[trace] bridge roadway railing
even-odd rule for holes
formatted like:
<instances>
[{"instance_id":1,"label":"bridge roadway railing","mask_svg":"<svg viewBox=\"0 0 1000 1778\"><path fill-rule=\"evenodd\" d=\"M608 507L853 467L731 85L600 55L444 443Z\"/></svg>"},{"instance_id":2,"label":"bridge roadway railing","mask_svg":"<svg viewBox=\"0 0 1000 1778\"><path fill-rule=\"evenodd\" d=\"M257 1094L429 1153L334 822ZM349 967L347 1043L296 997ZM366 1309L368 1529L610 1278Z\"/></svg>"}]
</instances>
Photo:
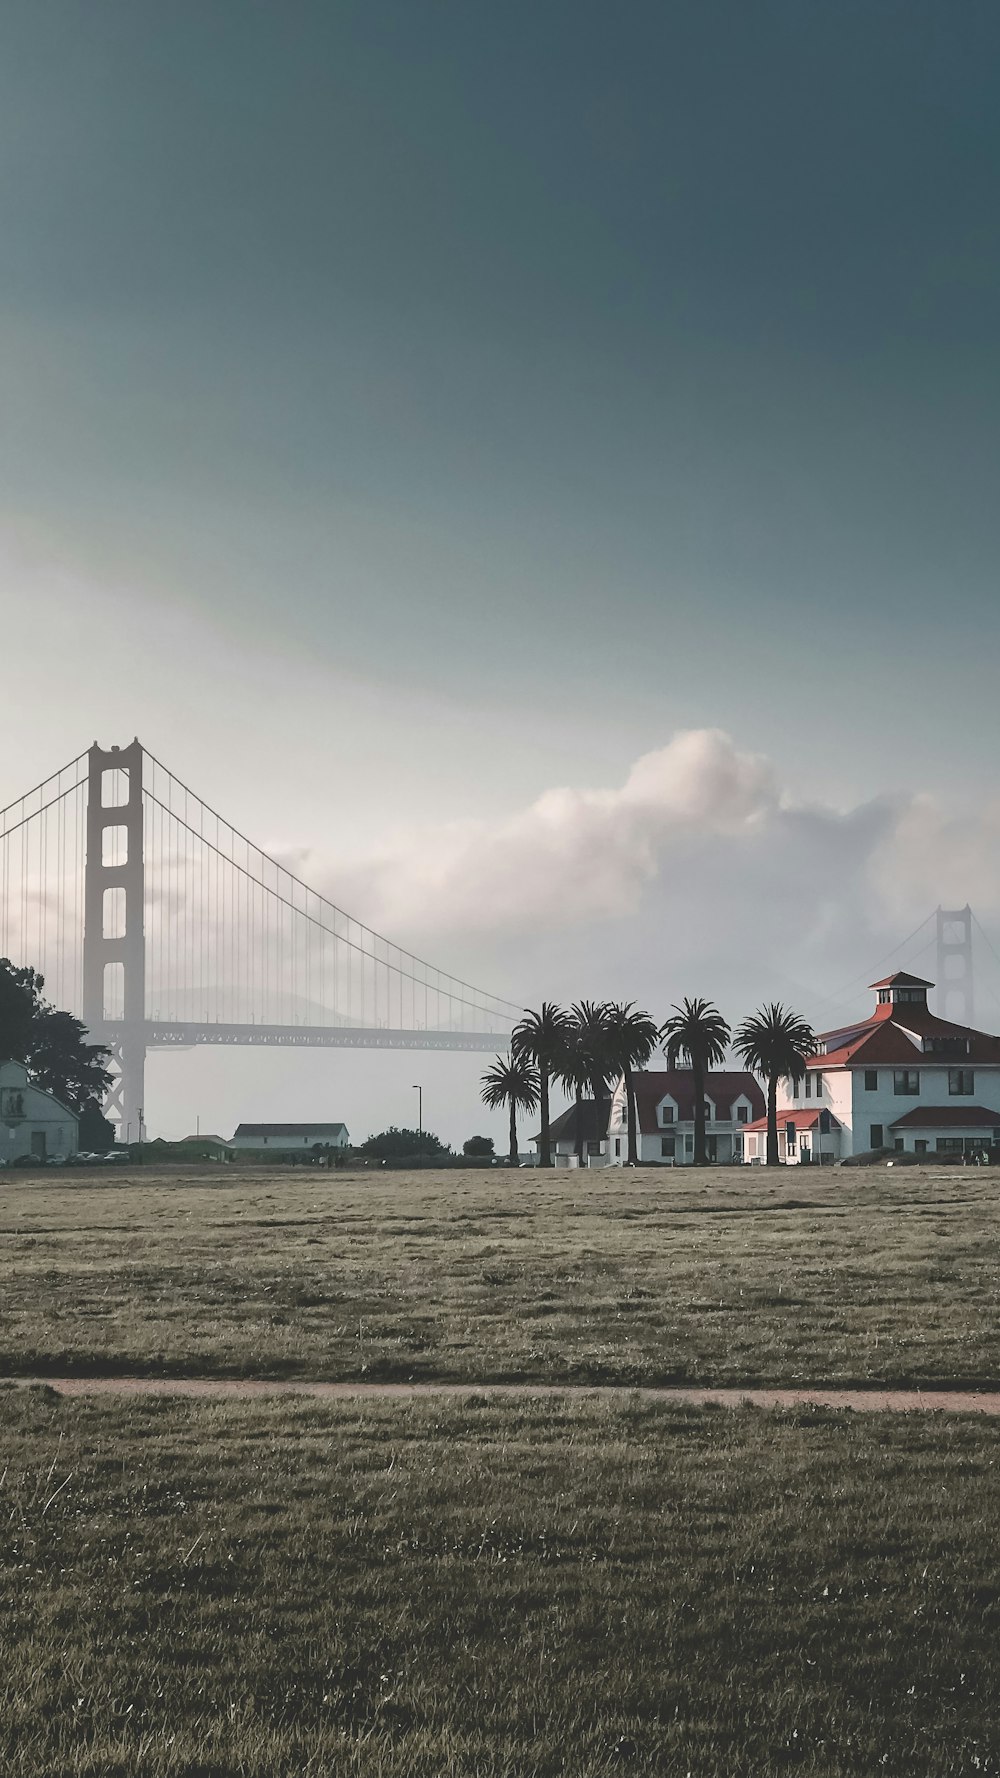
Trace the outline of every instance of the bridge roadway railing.
<instances>
[{"instance_id":1,"label":"bridge roadway railing","mask_svg":"<svg viewBox=\"0 0 1000 1778\"><path fill-rule=\"evenodd\" d=\"M260 1047L386 1049L485 1052L504 1051L510 1043L509 1031L445 1031L372 1027L205 1023L148 1020L138 1028L116 1020L91 1027L91 1041L117 1046L137 1041L145 1048L180 1048L213 1045Z\"/></svg>"}]
</instances>

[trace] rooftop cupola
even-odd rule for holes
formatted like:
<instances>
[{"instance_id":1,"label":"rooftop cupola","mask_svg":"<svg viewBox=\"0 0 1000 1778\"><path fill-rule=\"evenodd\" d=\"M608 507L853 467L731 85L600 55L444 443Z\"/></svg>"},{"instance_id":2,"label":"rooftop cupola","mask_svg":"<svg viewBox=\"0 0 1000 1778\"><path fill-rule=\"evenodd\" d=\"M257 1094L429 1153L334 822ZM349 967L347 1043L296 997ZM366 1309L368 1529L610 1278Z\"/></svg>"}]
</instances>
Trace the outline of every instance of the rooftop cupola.
<instances>
[{"instance_id":1,"label":"rooftop cupola","mask_svg":"<svg viewBox=\"0 0 1000 1778\"><path fill-rule=\"evenodd\" d=\"M897 972L870 985L876 991L878 1007L912 1006L916 1005L926 1007L928 990L934 987L933 983L905 972Z\"/></svg>"}]
</instances>

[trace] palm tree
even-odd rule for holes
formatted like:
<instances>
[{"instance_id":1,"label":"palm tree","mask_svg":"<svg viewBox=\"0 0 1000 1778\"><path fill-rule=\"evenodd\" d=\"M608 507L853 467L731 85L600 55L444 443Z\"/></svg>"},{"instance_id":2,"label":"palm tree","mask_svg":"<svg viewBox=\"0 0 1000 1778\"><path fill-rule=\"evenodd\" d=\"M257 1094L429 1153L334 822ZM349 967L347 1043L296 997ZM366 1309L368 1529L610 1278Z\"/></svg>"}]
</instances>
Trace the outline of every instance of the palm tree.
<instances>
[{"instance_id":1,"label":"palm tree","mask_svg":"<svg viewBox=\"0 0 1000 1778\"><path fill-rule=\"evenodd\" d=\"M743 1021L735 1035L734 1047L747 1067L767 1082L767 1130L766 1165L779 1165L779 1151L776 1100L778 1079L786 1078L796 1085L805 1076L807 1059L815 1053L816 1039L809 1023L780 1003L771 1003Z\"/></svg>"},{"instance_id":2,"label":"palm tree","mask_svg":"<svg viewBox=\"0 0 1000 1778\"><path fill-rule=\"evenodd\" d=\"M487 1070L481 1078L481 1100L493 1110L509 1107L510 1123L509 1162L516 1166L519 1160L516 1121L518 1111L531 1112L537 1108L539 1101L539 1087L538 1076L528 1057L512 1054L506 1058L496 1057L494 1065Z\"/></svg>"},{"instance_id":3,"label":"palm tree","mask_svg":"<svg viewBox=\"0 0 1000 1778\"><path fill-rule=\"evenodd\" d=\"M584 1159L584 1094L592 1079L591 1063L579 1026L571 1019L563 1035L562 1047L554 1061L553 1075L564 1091L573 1095L575 1108L575 1151L578 1164L582 1166Z\"/></svg>"},{"instance_id":4,"label":"palm tree","mask_svg":"<svg viewBox=\"0 0 1000 1778\"><path fill-rule=\"evenodd\" d=\"M606 1133L607 1119L602 1117L603 1102L614 1068L608 1045L608 1004L582 1000L572 1006L570 1015L576 1043L585 1061L587 1076L595 1106L595 1133L600 1140L602 1128Z\"/></svg>"},{"instance_id":5,"label":"palm tree","mask_svg":"<svg viewBox=\"0 0 1000 1778\"><path fill-rule=\"evenodd\" d=\"M633 1070L644 1067L656 1047L660 1034L656 1023L647 1012L636 1010L633 1002L610 1004L606 1010L606 1034L609 1052L625 1080L628 1126L628 1163L633 1166L637 1164L637 1124Z\"/></svg>"},{"instance_id":6,"label":"palm tree","mask_svg":"<svg viewBox=\"0 0 1000 1778\"><path fill-rule=\"evenodd\" d=\"M712 1003L700 998L684 999L680 1006L674 1005L673 1014L659 1032L669 1067L676 1067L681 1056L686 1057L692 1072L694 1101L694 1164L705 1164L707 1159L705 1137L705 1096L707 1076L713 1064L717 1065L724 1060L731 1035L730 1028L720 1012Z\"/></svg>"},{"instance_id":7,"label":"palm tree","mask_svg":"<svg viewBox=\"0 0 1000 1778\"><path fill-rule=\"evenodd\" d=\"M553 1003L543 1002L538 1012L525 1008L525 1015L514 1028L511 1040L511 1054L513 1058L526 1060L537 1069L541 1125L540 1144L540 1166L549 1168L552 1164L549 1130L549 1090L550 1078L562 1050L565 1033L570 1021L566 1012Z\"/></svg>"}]
</instances>

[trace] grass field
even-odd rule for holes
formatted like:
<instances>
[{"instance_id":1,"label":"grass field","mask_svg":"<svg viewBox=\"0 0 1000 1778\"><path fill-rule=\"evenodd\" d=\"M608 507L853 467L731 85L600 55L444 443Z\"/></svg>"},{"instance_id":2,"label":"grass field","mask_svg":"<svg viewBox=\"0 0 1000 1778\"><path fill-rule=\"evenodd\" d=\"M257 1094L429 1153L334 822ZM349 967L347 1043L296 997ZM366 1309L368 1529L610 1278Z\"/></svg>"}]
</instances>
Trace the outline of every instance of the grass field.
<instances>
[{"instance_id":1,"label":"grass field","mask_svg":"<svg viewBox=\"0 0 1000 1778\"><path fill-rule=\"evenodd\" d=\"M998 1683L1000 1467L996 1434L982 1421L739 1410L520 1400L322 1404L54 1400L37 1390L0 1392L2 1532L0 1767L6 1778L318 1778L588 1778L625 1772L757 1778L794 1771L832 1778L996 1773L1000 1766L1000 1687Z\"/></svg>"},{"instance_id":2,"label":"grass field","mask_svg":"<svg viewBox=\"0 0 1000 1778\"><path fill-rule=\"evenodd\" d=\"M361 1174L214 1171L169 1174L150 1169L130 1176L0 1174L0 1375L108 1373L639 1383L996 1383L1000 1377L1000 1176L990 1169L728 1170L698 1172Z\"/></svg>"}]
</instances>

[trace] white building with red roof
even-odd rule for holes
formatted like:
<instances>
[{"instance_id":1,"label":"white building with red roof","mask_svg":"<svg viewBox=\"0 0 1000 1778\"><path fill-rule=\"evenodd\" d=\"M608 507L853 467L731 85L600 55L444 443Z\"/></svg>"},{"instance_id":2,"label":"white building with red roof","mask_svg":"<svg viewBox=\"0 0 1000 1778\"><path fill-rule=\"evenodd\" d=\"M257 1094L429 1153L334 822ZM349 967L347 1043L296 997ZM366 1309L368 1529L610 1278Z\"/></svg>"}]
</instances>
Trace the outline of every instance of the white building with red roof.
<instances>
[{"instance_id":1,"label":"white building with red roof","mask_svg":"<svg viewBox=\"0 0 1000 1778\"><path fill-rule=\"evenodd\" d=\"M901 971L871 985L878 999L868 1019L821 1034L801 1083L780 1082L777 1099L780 1159L793 1163L833 1160L875 1149L951 1157L1000 1145L1000 1038L937 1017L927 1006L927 992L935 984ZM766 1117L757 1118L748 1128L743 1154L747 1162L766 1159Z\"/></svg>"},{"instance_id":2,"label":"white building with red roof","mask_svg":"<svg viewBox=\"0 0 1000 1778\"><path fill-rule=\"evenodd\" d=\"M637 1071L632 1076L637 1118L637 1157L639 1165L692 1164L694 1153L694 1079L690 1069L678 1068L656 1071ZM708 1161L723 1164L743 1159L744 1133L766 1109L760 1083L748 1072L711 1071L705 1077L706 1147ZM621 1078L612 1094L604 1164L623 1166L628 1162L628 1135L625 1084Z\"/></svg>"}]
</instances>

